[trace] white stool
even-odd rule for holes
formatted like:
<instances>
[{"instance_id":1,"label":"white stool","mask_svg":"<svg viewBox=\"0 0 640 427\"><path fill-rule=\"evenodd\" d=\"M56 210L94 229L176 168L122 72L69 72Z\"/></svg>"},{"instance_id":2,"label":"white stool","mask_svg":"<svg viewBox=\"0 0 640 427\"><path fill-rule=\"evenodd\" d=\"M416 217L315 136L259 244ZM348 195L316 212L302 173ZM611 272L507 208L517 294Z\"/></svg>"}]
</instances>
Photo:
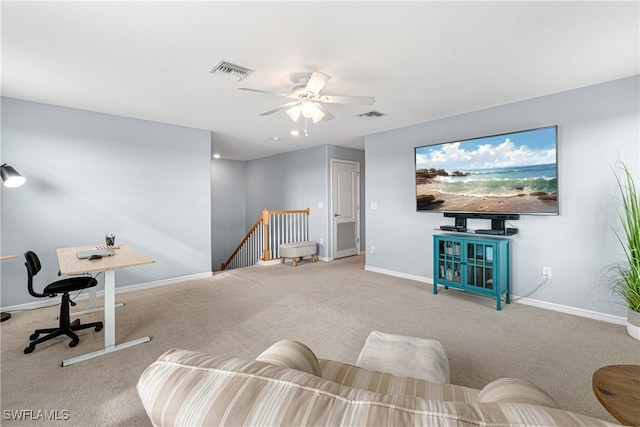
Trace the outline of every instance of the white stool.
<instances>
[{"instance_id":1,"label":"white stool","mask_svg":"<svg viewBox=\"0 0 640 427\"><path fill-rule=\"evenodd\" d=\"M356 366L369 370L384 372L399 376L417 378L436 383L450 383L449 361L441 343L436 340L382 333L378 331L372 331L368 337L359 355Z\"/></svg>"},{"instance_id":2,"label":"white stool","mask_svg":"<svg viewBox=\"0 0 640 427\"><path fill-rule=\"evenodd\" d=\"M279 249L279 254L281 258L281 262L284 263L286 258L292 258L292 265L297 267L297 259L301 259L306 256L311 256L312 262L316 262L317 245L315 241L304 241L300 242L296 242L280 244Z\"/></svg>"}]
</instances>

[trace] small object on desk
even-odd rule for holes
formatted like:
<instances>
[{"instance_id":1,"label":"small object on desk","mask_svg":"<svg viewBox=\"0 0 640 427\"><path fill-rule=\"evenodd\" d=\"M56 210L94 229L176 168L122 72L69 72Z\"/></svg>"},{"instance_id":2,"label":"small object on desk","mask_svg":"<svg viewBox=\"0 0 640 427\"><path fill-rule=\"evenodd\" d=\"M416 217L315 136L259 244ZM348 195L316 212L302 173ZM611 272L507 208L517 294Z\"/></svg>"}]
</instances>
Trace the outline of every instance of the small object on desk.
<instances>
[{"instance_id":1,"label":"small object on desk","mask_svg":"<svg viewBox=\"0 0 640 427\"><path fill-rule=\"evenodd\" d=\"M102 259L102 255L96 254L92 255L87 259L91 260L95 260Z\"/></svg>"},{"instance_id":2,"label":"small object on desk","mask_svg":"<svg viewBox=\"0 0 640 427\"><path fill-rule=\"evenodd\" d=\"M90 250L78 251L76 255L77 255L78 258L83 259L96 259L94 258L90 258L93 256L98 255L102 257L115 255L114 254L114 252L110 250L106 249L100 249L96 250Z\"/></svg>"},{"instance_id":3,"label":"small object on desk","mask_svg":"<svg viewBox=\"0 0 640 427\"><path fill-rule=\"evenodd\" d=\"M94 246L93 250L104 250L109 249L107 250L119 249L119 246L117 245L97 245L99 246Z\"/></svg>"},{"instance_id":4,"label":"small object on desk","mask_svg":"<svg viewBox=\"0 0 640 427\"><path fill-rule=\"evenodd\" d=\"M108 246L114 246L115 244L115 235L113 234L105 234L105 244Z\"/></svg>"}]
</instances>

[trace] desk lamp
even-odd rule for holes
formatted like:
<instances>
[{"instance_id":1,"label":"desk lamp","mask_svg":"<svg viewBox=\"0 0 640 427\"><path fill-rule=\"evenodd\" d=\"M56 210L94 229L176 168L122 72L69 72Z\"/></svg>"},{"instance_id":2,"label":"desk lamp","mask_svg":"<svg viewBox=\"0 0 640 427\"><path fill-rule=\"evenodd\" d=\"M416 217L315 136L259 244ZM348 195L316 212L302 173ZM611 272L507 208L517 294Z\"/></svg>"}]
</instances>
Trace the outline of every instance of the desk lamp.
<instances>
[{"instance_id":1,"label":"desk lamp","mask_svg":"<svg viewBox=\"0 0 640 427\"><path fill-rule=\"evenodd\" d=\"M0 166L0 172L1 178L5 186L9 188L13 188L21 186L27 180L12 167L5 163ZM0 321L8 320L11 316L11 314L7 312L0 312Z\"/></svg>"}]
</instances>

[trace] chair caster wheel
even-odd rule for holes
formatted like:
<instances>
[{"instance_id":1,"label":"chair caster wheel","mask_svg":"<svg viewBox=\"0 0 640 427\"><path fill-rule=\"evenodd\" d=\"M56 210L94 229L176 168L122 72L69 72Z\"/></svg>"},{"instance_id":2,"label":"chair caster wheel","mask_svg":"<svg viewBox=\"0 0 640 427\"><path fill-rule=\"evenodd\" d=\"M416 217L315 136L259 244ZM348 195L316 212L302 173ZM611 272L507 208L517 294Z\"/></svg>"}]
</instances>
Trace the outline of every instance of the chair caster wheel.
<instances>
[{"instance_id":1,"label":"chair caster wheel","mask_svg":"<svg viewBox=\"0 0 640 427\"><path fill-rule=\"evenodd\" d=\"M36 340L39 336L39 334L35 333L31 335L30 335L29 339L32 340Z\"/></svg>"},{"instance_id":2,"label":"chair caster wheel","mask_svg":"<svg viewBox=\"0 0 640 427\"><path fill-rule=\"evenodd\" d=\"M24 354L28 354L32 353L35 348L35 346L31 347L33 346L29 346L24 349Z\"/></svg>"},{"instance_id":3,"label":"chair caster wheel","mask_svg":"<svg viewBox=\"0 0 640 427\"><path fill-rule=\"evenodd\" d=\"M70 347L75 347L79 342L79 340L72 340L69 344Z\"/></svg>"}]
</instances>

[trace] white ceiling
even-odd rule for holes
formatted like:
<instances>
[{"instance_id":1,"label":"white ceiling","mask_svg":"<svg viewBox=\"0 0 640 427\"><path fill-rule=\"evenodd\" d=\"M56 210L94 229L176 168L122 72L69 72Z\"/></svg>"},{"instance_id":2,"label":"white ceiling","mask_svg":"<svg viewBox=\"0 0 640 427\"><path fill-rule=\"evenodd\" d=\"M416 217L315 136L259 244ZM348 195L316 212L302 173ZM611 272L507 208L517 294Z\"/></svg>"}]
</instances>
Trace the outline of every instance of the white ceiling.
<instances>
[{"instance_id":1,"label":"white ceiling","mask_svg":"<svg viewBox=\"0 0 640 427\"><path fill-rule=\"evenodd\" d=\"M362 148L364 135L639 74L639 2L583 1L561 2L377 2L299 2L295 1L247 2L2 2L2 96L203 129L213 131L213 150L226 159L247 160L327 143ZM272 95L238 91L239 86L288 93L296 75L306 71L321 71L332 76L322 93L331 94L376 96L375 105L328 105L336 119L308 125L309 136L293 137L288 133L297 126L283 111L264 117L259 114L290 100ZM222 59L256 70L242 82L209 71ZM376 120L356 116L374 109L387 115Z\"/></svg>"}]
</instances>

